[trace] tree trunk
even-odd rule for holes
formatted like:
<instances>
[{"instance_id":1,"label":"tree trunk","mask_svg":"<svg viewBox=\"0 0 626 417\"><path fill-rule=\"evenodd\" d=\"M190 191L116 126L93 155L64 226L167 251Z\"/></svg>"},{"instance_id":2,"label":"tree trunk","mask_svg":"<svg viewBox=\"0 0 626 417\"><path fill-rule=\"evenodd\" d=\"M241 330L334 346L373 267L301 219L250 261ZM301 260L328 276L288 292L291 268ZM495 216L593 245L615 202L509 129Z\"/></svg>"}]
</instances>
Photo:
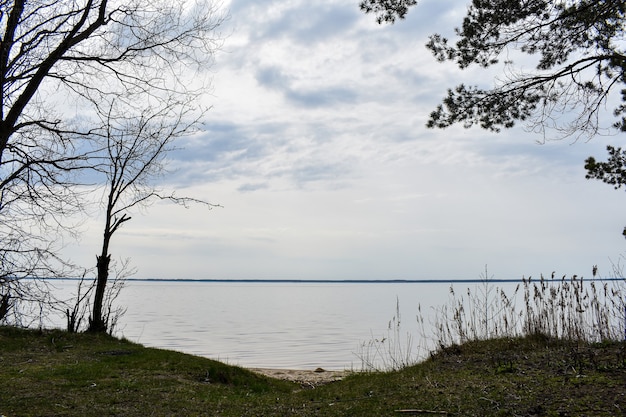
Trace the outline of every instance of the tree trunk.
<instances>
[{"instance_id":1,"label":"tree trunk","mask_svg":"<svg viewBox=\"0 0 626 417\"><path fill-rule=\"evenodd\" d=\"M104 239L102 252L101 256L97 256L97 270L96 287L94 299L92 315L90 318L88 331L93 332L107 332L108 325L103 314L103 310L104 296L109 274L109 266L111 257L108 253L108 248L111 235L106 232Z\"/></svg>"},{"instance_id":2,"label":"tree trunk","mask_svg":"<svg viewBox=\"0 0 626 417\"><path fill-rule=\"evenodd\" d=\"M89 325L89 331L94 332L106 332L108 326L103 317L103 307L104 295L108 278L110 255L105 255L97 256L97 271L96 288L92 316Z\"/></svg>"},{"instance_id":3,"label":"tree trunk","mask_svg":"<svg viewBox=\"0 0 626 417\"><path fill-rule=\"evenodd\" d=\"M11 297L9 292L5 293L7 294L0 295L0 320L2 320L8 313L11 306L10 301Z\"/></svg>"}]
</instances>

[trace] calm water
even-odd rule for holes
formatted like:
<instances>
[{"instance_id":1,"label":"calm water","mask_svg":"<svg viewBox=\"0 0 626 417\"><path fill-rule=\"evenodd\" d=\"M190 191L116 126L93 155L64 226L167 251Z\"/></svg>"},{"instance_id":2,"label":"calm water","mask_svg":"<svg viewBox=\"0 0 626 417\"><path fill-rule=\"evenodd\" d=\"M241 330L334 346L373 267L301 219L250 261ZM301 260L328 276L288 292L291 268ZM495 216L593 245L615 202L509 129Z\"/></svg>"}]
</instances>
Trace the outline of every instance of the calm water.
<instances>
[{"instance_id":1,"label":"calm water","mask_svg":"<svg viewBox=\"0 0 626 417\"><path fill-rule=\"evenodd\" d=\"M118 305L128 307L118 326L117 335L147 346L165 348L207 357L246 367L313 369L320 367L327 369L361 369L362 344L374 339L388 336L388 324L396 315L396 303L398 300L401 316L401 335L412 334L414 348L430 346L429 338L424 338L415 318L419 313L426 322L426 335L432 335L428 325L434 318L433 308L448 303L450 284L414 283L237 283L133 281L127 283L117 301ZM56 285L61 293L68 294L75 290L76 281L61 281ZM453 288L461 292L478 284L457 284ZM497 286L512 289L517 284L505 283ZM56 324L63 327L64 319L59 317Z\"/></svg>"}]
</instances>

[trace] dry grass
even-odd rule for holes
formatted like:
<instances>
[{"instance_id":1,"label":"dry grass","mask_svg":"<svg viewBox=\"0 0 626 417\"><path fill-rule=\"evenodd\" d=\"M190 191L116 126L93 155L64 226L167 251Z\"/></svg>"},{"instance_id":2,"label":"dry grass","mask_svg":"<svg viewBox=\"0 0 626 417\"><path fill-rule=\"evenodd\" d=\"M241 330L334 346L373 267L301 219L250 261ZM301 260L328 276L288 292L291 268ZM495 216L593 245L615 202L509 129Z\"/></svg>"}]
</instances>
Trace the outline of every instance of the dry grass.
<instances>
[{"instance_id":1,"label":"dry grass","mask_svg":"<svg viewBox=\"0 0 626 417\"><path fill-rule=\"evenodd\" d=\"M463 293L458 293L451 285L449 303L437 308L433 325L435 335L429 336L425 332L424 318L418 305L417 324L418 338L413 337L413 332L403 330L398 304L394 318L390 320L386 336L363 342L356 354L361 361L361 371L393 371L407 367L427 358L432 349L439 350L473 341L503 338L521 338L536 335L573 342L591 343L626 340L626 282L621 279L602 280L594 276L593 280L586 281L578 276L555 278L554 273L548 280L542 276L537 280L524 277L512 293L507 294L503 289L492 283L492 278L486 268L477 287L473 290L469 288Z\"/></svg>"},{"instance_id":2,"label":"dry grass","mask_svg":"<svg viewBox=\"0 0 626 417\"><path fill-rule=\"evenodd\" d=\"M507 295L503 290L484 281L478 296L468 289L465 296L456 297L451 287L452 300L450 304L439 309L436 326L437 344L440 348L469 341L503 337L522 337L532 335L540 335L565 340L587 342L617 341L624 339L626 315L624 280L598 280L586 281L578 276L555 278L554 273L549 280L541 276L539 280L523 279L512 295ZM520 300L522 305L518 307Z\"/></svg>"}]
</instances>

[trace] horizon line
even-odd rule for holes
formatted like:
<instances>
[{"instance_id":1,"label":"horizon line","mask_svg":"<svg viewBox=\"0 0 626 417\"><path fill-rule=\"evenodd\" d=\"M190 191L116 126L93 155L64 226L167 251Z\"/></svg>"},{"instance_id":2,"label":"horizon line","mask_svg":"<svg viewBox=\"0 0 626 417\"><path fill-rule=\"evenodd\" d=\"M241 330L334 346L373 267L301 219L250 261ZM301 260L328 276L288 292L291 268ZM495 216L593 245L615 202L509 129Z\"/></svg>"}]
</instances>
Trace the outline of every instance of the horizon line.
<instances>
[{"instance_id":1,"label":"horizon line","mask_svg":"<svg viewBox=\"0 0 626 417\"><path fill-rule=\"evenodd\" d=\"M195 282L218 283L302 283L327 284L329 283L342 284L368 284L387 283L392 284L415 283L435 284L440 283L514 283L516 282L521 283L525 280L529 280L532 282L540 282L541 278L536 279L530 278L519 278L513 279L509 278L471 279L346 279L342 280L338 279L240 279L205 279L183 278L128 278L124 281L141 282L186 282L191 283ZM626 279L624 278L597 278L585 279L580 276L579 280L588 281L618 281ZM84 278L45 278L52 280L80 280ZM543 278L544 281L562 281L564 278Z\"/></svg>"}]
</instances>

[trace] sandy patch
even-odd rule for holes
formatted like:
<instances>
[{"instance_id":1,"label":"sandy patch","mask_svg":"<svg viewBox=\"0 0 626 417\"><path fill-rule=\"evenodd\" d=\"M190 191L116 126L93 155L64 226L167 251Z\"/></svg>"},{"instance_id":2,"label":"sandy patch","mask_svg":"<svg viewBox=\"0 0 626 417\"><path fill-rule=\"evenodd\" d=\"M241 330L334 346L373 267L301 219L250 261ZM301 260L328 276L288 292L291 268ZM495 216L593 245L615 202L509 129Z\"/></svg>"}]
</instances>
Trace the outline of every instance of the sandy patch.
<instances>
[{"instance_id":1,"label":"sandy patch","mask_svg":"<svg viewBox=\"0 0 626 417\"><path fill-rule=\"evenodd\" d=\"M349 371L329 371L319 368L316 370L299 370L277 369L253 368L252 371L270 377L298 383L303 386L308 386L313 387L326 384L337 381L342 380L345 376L349 374Z\"/></svg>"}]
</instances>

